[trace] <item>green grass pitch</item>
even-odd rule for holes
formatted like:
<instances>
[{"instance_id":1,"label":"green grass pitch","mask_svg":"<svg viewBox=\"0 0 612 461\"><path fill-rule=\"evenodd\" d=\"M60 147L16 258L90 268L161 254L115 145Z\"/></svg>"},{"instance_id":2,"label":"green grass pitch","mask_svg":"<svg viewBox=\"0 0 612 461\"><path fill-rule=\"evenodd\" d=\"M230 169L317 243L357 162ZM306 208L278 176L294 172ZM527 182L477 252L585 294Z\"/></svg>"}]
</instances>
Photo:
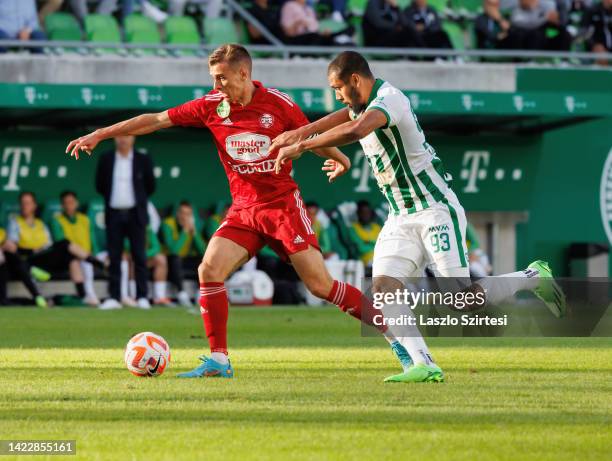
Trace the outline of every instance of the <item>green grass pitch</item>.
<instances>
[{"instance_id":1,"label":"green grass pitch","mask_svg":"<svg viewBox=\"0 0 612 461\"><path fill-rule=\"evenodd\" d=\"M430 339L432 353L448 375L446 384L383 384L383 378L400 370L386 343L380 338L361 338L358 323L332 308L299 308L233 308L230 313L229 339L236 375L234 380L178 380L174 374L194 367L206 344L199 316L180 309L128 310L105 312L87 309L0 309L0 439L77 439L77 457L48 459L121 460L380 459L537 460L608 460L612 449L612 340L608 338L523 339L461 338ZM123 365L123 349L131 334L149 330L165 336L172 349L172 365L157 379L135 378Z\"/></svg>"}]
</instances>

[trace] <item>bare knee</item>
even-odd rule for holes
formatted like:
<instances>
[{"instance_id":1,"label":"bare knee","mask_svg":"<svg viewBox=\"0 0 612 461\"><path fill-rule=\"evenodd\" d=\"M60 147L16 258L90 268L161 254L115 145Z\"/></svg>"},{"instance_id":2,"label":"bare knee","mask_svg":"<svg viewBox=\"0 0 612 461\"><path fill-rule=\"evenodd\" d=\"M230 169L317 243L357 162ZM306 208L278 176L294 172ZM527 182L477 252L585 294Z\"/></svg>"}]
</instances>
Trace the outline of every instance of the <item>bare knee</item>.
<instances>
[{"instance_id":1,"label":"bare knee","mask_svg":"<svg viewBox=\"0 0 612 461\"><path fill-rule=\"evenodd\" d=\"M223 282L226 276L217 266L212 264L208 260L203 260L198 267L198 274L200 282Z\"/></svg>"}]
</instances>

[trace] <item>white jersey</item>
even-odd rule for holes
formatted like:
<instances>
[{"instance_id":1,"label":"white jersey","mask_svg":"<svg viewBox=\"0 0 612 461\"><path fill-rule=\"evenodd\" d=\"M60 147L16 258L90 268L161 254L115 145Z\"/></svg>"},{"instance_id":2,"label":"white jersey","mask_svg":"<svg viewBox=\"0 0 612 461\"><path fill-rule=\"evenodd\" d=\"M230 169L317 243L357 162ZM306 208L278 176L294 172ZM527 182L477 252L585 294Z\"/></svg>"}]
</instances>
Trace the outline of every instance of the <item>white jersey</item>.
<instances>
[{"instance_id":1,"label":"white jersey","mask_svg":"<svg viewBox=\"0 0 612 461\"><path fill-rule=\"evenodd\" d=\"M383 80L377 79L373 88L365 110L379 110L387 117L387 125L374 131L359 141L373 170L379 187L389 202L390 212L396 215L414 213L428 208L436 202L445 202L450 189L448 182L451 176L445 173L441 160L436 156L435 151L427 142L408 98L399 90ZM351 119L359 116L351 112Z\"/></svg>"}]
</instances>

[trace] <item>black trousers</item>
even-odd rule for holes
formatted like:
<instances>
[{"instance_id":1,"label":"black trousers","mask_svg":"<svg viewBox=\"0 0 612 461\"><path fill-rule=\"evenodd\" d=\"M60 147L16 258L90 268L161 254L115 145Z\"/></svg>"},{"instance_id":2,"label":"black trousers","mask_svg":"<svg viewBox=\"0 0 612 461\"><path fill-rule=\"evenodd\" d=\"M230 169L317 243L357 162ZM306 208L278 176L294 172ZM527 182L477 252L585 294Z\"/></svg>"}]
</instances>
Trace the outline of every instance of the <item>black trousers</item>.
<instances>
[{"instance_id":1,"label":"black trousers","mask_svg":"<svg viewBox=\"0 0 612 461\"><path fill-rule=\"evenodd\" d=\"M132 257L134 264L137 298L147 298L147 274L145 246L146 242L146 224L139 221L137 214L136 207L126 210L109 209L105 217L107 247L110 261L109 272L109 296L120 301L121 260L125 237L129 240Z\"/></svg>"},{"instance_id":2,"label":"black trousers","mask_svg":"<svg viewBox=\"0 0 612 461\"><path fill-rule=\"evenodd\" d=\"M69 252L69 240L62 240L54 243L48 248L39 252L34 252L30 250L19 249L17 253L13 253L5 252L6 264L9 270L10 274L19 279L26 287L33 298L40 294L30 274L30 266L36 266L52 273L67 270L71 261L74 257Z\"/></svg>"}]
</instances>

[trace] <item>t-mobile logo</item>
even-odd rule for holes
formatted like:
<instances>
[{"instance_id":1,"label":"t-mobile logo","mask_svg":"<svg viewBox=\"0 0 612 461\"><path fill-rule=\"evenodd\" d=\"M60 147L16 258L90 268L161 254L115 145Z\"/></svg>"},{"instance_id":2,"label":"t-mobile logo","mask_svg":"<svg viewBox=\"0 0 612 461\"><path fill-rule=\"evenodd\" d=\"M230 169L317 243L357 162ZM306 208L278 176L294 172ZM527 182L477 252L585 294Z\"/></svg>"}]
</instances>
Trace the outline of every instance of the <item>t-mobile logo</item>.
<instances>
[{"instance_id":1,"label":"t-mobile logo","mask_svg":"<svg viewBox=\"0 0 612 461\"><path fill-rule=\"evenodd\" d=\"M463 192L468 193L475 193L480 192L476 181L486 179L487 175L487 169L489 165L490 157L490 153L487 151L468 151L464 153L462 163L461 178L467 181L467 185L463 188Z\"/></svg>"},{"instance_id":2,"label":"t-mobile logo","mask_svg":"<svg viewBox=\"0 0 612 461\"><path fill-rule=\"evenodd\" d=\"M5 147L2 157L2 166L0 170L0 175L3 177L8 177L7 183L3 186L3 190L8 191L19 191L20 189L17 181L19 176L23 177L29 175L29 169L28 165L31 161L32 155L32 151L30 147Z\"/></svg>"}]
</instances>

